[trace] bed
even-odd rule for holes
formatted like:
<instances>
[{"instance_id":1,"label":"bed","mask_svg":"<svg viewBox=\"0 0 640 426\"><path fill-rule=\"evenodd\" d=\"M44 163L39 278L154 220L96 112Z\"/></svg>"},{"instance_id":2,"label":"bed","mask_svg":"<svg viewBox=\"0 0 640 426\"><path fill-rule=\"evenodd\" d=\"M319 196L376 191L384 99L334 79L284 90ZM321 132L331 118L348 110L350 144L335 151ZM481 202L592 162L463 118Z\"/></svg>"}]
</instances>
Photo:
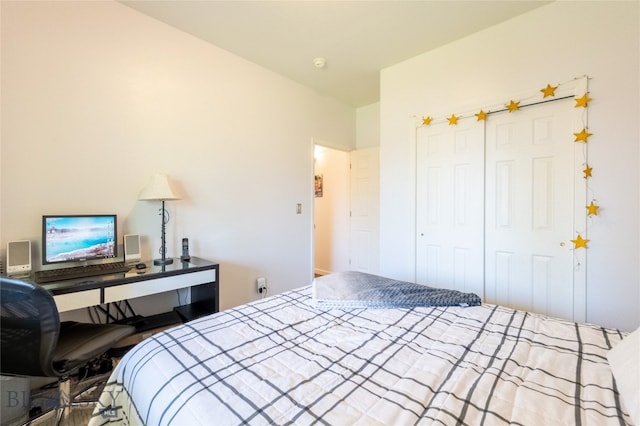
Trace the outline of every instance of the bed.
<instances>
[{"instance_id":1,"label":"bed","mask_svg":"<svg viewBox=\"0 0 640 426\"><path fill-rule=\"evenodd\" d=\"M390 289L409 284L360 273L347 273L318 278L313 284L204 317L150 337L130 350L115 368L93 414L90 425L114 424L131 425L224 425L245 424L412 425L416 424L501 425L633 425L631 401L624 401L608 360L612 347L626 343L628 334L619 330L561 320L475 301L462 292L462 299L443 302L442 296L412 304L404 291L391 297L378 294L366 303L351 291L320 297L320 283L338 289L342 281L381 282ZM637 379L637 367L624 364L638 347L624 348L619 364L636 370L624 370L622 375Z\"/></svg>"}]
</instances>

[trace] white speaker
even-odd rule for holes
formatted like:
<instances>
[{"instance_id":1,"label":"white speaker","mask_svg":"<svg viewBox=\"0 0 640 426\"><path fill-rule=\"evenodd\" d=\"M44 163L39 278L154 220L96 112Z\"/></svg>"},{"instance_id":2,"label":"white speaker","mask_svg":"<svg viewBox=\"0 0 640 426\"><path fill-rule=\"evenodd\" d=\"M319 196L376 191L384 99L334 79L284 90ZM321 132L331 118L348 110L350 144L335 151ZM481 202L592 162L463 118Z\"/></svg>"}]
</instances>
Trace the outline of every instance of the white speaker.
<instances>
[{"instance_id":1,"label":"white speaker","mask_svg":"<svg viewBox=\"0 0 640 426\"><path fill-rule=\"evenodd\" d=\"M25 276L30 274L31 270L31 241L27 240L20 241L9 241L7 244L7 276Z\"/></svg>"},{"instance_id":2,"label":"white speaker","mask_svg":"<svg viewBox=\"0 0 640 426\"><path fill-rule=\"evenodd\" d=\"M140 236L136 234L125 234L124 237L124 256L125 262L130 263L138 263L141 259Z\"/></svg>"}]
</instances>

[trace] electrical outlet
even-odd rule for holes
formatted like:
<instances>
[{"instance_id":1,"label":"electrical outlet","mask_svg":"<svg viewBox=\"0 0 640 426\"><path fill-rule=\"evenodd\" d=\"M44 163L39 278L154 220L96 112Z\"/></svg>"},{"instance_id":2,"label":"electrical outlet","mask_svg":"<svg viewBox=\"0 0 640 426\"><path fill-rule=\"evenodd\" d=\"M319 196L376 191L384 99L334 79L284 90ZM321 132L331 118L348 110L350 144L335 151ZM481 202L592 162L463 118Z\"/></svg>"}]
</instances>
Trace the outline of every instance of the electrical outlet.
<instances>
[{"instance_id":1,"label":"electrical outlet","mask_svg":"<svg viewBox=\"0 0 640 426\"><path fill-rule=\"evenodd\" d=\"M262 292L266 291L267 285L267 281L265 277L259 277L257 280L257 289L259 293L264 293Z\"/></svg>"}]
</instances>

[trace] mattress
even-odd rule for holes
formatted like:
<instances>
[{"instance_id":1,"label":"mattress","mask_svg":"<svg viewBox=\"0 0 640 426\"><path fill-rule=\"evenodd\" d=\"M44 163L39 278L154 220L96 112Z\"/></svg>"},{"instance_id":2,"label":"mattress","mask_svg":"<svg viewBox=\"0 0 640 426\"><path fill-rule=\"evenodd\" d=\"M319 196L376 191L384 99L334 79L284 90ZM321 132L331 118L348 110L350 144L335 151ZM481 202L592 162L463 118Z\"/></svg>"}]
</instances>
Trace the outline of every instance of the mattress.
<instances>
[{"instance_id":1,"label":"mattress","mask_svg":"<svg viewBox=\"0 0 640 426\"><path fill-rule=\"evenodd\" d=\"M606 357L607 351L626 335L618 330L556 319L494 305L373 309L362 308L318 310L313 303L310 285L198 319L150 337L129 351L115 368L89 424L156 425L311 424L348 425L483 425L573 425L632 424L621 400Z\"/></svg>"}]
</instances>

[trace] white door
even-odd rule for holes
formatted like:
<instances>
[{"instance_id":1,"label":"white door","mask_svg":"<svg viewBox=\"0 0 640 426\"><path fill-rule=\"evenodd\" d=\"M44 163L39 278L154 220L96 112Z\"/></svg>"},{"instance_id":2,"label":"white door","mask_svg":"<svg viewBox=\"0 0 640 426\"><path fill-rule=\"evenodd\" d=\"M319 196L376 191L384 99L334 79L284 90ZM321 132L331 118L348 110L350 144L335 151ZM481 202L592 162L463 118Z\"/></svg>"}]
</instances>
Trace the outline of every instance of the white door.
<instances>
[{"instance_id":1,"label":"white door","mask_svg":"<svg viewBox=\"0 0 640 426\"><path fill-rule=\"evenodd\" d=\"M352 151L350 155L350 185L351 191L350 198L351 202L350 209L350 270L371 273L379 273L379 146Z\"/></svg>"},{"instance_id":2,"label":"white door","mask_svg":"<svg viewBox=\"0 0 640 426\"><path fill-rule=\"evenodd\" d=\"M444 123L421 127L416 130L417 167L416 280L420 284L475 293L483 298L484 274L484 198L484 126L474 120L467 119L454 126Z\"/></svg>"},{"instance_id":3,"label":"white door","mask_svg":"<svg viewBox=\"0 0 640 426\"><path fill-rule=\"evenodd\" d=\"M485 294L487 302L570 319L574 319L574 264L571 240L575 238L574 213L576 209L574 196L576 173L575 145L573 133L577 131L574 124L574 100L567 99L525 108L515 112L491 115L486 124L486 223L485 227L486 275Z\"/></svg>"}]
</instances>

